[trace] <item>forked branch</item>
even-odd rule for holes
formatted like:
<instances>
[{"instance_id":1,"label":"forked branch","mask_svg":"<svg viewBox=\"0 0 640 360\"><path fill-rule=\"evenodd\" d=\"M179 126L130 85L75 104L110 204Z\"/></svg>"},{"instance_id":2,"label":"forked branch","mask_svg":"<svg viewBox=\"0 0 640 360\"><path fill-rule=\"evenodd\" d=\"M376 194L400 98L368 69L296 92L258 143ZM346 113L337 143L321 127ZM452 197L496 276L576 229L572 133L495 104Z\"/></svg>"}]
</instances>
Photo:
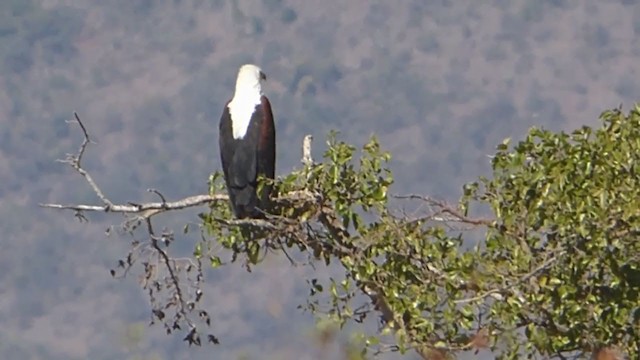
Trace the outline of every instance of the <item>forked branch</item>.
<instances>
[{"instance_id":1,"label":"forked branch","mask_svg":"<svg viewBox=\"0 0 640 360\"><path fill-rule=\"evenodd\" d=\"M88 147L92 143L87 129L78 115L74 112L74 120L82 130L83 140L76 154L67 154L65 159L57 161L68 164L84 178L102 204L66 204L46 203L39 206L47 208L72 210L82 219L86 219L81 213L86 211L120 213L127 215L124 228L133 234L134 224L146 224L147 241L133 240L133 247L125 259L118 261L118 267L123 269L125 275L138 259L145 269L142 278L142 287L148 291L152 305L152 321L159 320L163 322L168 333L181 329L181 323L186 323L189 327L187 336L183 339L191 344L200 345L201 340L194 323L188 314L197 311L199 318L209 325L209 316L206 311L195 307L203 295L199 287L203 277L201 264L192 260L176 259L170 256L167 248L173 239L173 232L165 231L161 234L156 234L151 222L151 217L162 212L207 205L215 202L228 200L227 194L197 195L174 201L167 201L165 196L156 189L146 190L155 194L160 198L161 202L115 204L105 195L89 173L82 166L82 160ZM214 335L208 335L208 340L214 343L218 341ZM173 317L167 317L166 311L174 310ZM158 304L157 296L162 296L163 303ZM112 276L116 277L116 270L111 270ZM189 284L195 284L195 288Z\"/></svg>"}]
</instances>

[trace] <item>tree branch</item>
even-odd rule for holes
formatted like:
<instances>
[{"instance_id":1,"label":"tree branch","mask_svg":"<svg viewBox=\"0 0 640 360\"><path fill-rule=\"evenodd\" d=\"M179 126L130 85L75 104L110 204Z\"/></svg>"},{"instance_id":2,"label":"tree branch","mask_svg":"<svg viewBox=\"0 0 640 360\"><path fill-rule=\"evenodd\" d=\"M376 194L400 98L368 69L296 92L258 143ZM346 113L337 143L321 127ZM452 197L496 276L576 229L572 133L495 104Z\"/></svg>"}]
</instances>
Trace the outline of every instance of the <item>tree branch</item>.
<instances>
[{"instance_id":1,"label":"tree branch","mask_svg":"<svg viewBox=\"0 0 640 360\"><path fill-rule=\"evenodd\" d=\"M75 121L80 127L83 133L83 140L76 154L67 154L66 159L57 161L68 164L83 177L104 205L97 205L73 204L42 203L38 205L45 208L74 210L76 212L89 211L137 214L144 218L148 218L161 212L169 210L177 210L209 204L218 201L227 201L229 197L225 194L205 195L191 196L183 199L171 202L167 202L165 198L158 190L152 189L146 191L157 194L161 198L162 202L157 202L138 204L134 203L122 204L115 204L110 200L106 196L89 173L82 166L81 162L88 145L91 141L87 130L77 113L74 112Z\"/></svg>"},{"instance_id":2,"label":"tree branch","mask_svg":"<svg viewBox=\"0 0 640 360\"><path fill-rule=\"evenodd\" d=\"M125 275L138 259L139 255L150 252L158 256L159 262L166 272L158 279L160 273L159 266L151 261L141 260L144 270L142 285L148 292L152 306L152 317L163 322L168 333L181 329L180 323L185 322L189 325L188 333L184 340L191 344L200 345L201 339L189 314L196 310L199 318L209 325L210 319L207 311L195 308L202 296L200 285L203 279L202 268L199 260L196 265L190 258L183 267L183 261L169 256L168 247L173 239L173 233L169 231L156 235L151 222L151 217L162 212L206 205L221 201L227 201L229 197L225 194L201 195L190 196L176 201L167 201L165 196L157 189L147 189L147 191L155 194L160 198L161 202L115 204L105 195L89 173L82 166L82 159L91 141L88 131L78 115L74 113L75 121L80 127L83 134L83 140L76 154L67 154L65 160L57 160L68 164L85 179L102 204L71 204L43 203L38 205L45 208L73 210L80 219L86 219L81 212L87 211L117 213L128 215L124 228L133 235L133 230L139 225L145 222L148 239L146 243L136 240L132 241L133 248L125 259L119 260L118 267L124 269ZM190 273L197 269L195 280L195 293L189 291ZM171 322L165 318L165 312L174 307L175 313ZM217 338L209 333L207 337L209 342L218 343ZM158 303L156 298L158 294L162 295L164 303ZM186 277L187 285L182 283L181 276ZM111 269L111 275L116 277L116 270Z\"/></svg>"},{"instance_id":3,"label":"tree branch","mask_svg":"<svg viewBox=\"0 0 640 360\"><path fill-rule=\"evenodd\" d=\"M57 160L60 162L67 163L85 179L98 198L102 201L103 205L70 204L46 203L40 203L39 206L47 208L73 210L77 212L87 211L106 212L129 214L136 214L143 218L148 218L161 212L169 210L176 210L205 205L218 201L227 201L229 197L225 194L205 195L199 195L187 197L173 202L167 202L164 196L157 189L148 189L147 192L153 192L161 198L162 202L142 203L115 204L110 200L106 196L89 173L81 166L81 161L86 151L88 145L91 141L87 130L77 113L74 112L75 121L80 127L83 133L83 140L77 153L67 155L65 160Z\"/></svg>"},{"instance_id":4,"label":"tree branch","mask_svg":"<svg viewBox=\"0 0 640 360\"><path fill-rule=\"evenodd\" d=\"M166 210L177 210L205 205L215 202L228 200L227 194L215 194L213 195L200 195L190 196L176 201L168 202L156 202L136 204L136 203L123 204L99 205L69 204L43 203L39 204L41 207L57 209L65 209L79 211L86 211L103 212L139 214L145 212L156 210L158 212Z\"/></svg>"},{"instance_id":5,"label":"tree branch","mask_svg":"<svg viewBox=\"0 0 640 360\"><path fill-rule=\"evenodd\" d=\"M108 200L88 172L83 169L81 165L81 161L88 145L91 141L85 126L76 112L74 112L75 121L78 123L81 128L84 137L77 154L67 154L66 159L57 161L68 164L85 178L96 194L99 199L104 203L104 207L108 208L113 205L110 200Z\"/></svg>"},{"instance_id":6,"label":"tree branch","mask_svg":"<svg viewBox=\"0 0 640 360\"><path fill-rule=\"evenodd\" d=\"M114 204L103 192L87 171L81 166L81 161L91 140L87 130L77 113L74 112L75 121L80 127L83 133L83 140L76 154L67 154L66 159L57 161L68 164L84 178L104 205L45 203L40 203L39 206L45 208L59 209L76 211L80 217L84 218L81 212L85 211L118 213L139 215L140 218L145 219L165 211L178 210L194 207L202 206L221 201L228 201L228 194L198 195L191 196L175 201L167 201L164 195L156 189L147 189L148 192L154 193L160 197L162 202ZM311 145L313 137L307 134L303 141L303 153L302 162L306 165L313 165L311 154ZM299 200L308 200L311 195L303 191L298 191L274 200L276 201ZM254 222L247 220L231 221L227 225L240 225ZM252 224L258 226L265 226L266 222Z\"/></svg>"}]
</instances>

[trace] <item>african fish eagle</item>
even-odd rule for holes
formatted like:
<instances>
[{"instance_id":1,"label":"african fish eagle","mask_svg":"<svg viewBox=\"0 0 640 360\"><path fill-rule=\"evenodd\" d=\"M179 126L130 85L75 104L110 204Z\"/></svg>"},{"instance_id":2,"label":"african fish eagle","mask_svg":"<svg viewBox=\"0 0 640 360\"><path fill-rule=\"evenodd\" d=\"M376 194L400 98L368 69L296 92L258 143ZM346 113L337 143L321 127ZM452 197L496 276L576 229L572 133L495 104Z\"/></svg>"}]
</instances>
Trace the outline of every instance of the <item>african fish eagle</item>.
<instances>
[{"instance_id":1,"label":"african fish eagle","mask_svg":"<svg viewBox=\"0 0 640 360\"><path fill-rule=\"evenodd\" d=\"M262 82L266 80L266 76L258 66L251 64L245 64L239 68L236 82L234 95L225 106L219 123L219 143L222 166L226 184L232 209L237 218L260 218L268 209L271 186L264 186L261 194L257 194L257 180L260 175L270 179L274 179L275 167L275 151L276 151L274 122L270 103L268 99L263 93Z\"/></svg>"}]
</instances>

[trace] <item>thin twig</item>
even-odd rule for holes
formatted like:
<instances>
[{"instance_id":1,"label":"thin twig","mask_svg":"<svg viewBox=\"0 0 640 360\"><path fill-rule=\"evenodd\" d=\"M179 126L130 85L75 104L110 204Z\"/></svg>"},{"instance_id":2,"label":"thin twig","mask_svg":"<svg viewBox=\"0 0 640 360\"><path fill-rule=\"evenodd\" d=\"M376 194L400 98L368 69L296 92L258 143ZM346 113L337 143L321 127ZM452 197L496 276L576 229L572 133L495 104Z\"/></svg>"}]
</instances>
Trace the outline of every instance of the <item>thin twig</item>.
<instances>
[{"instance_id":1,"label":"thin twig","mask_svg":"<svg viewBox=\"0 0 640 360\"><path fill-rule=\"evenodd\" d=\"M151 247L159 254L167 269L171 281L175 290L175 295L179 303L178 306L179 312L182 316L184 320L186 320L190 327L194 327L187 315L187 307L182 293L182 289L180 282L172 265L171 264L172 260L164 249L160 248L158 244L159 237L155 235L152 225L151 219L147 217L146 222L148 232L151 238Z\"/></svg>"},{"instance_id":2,"label":"thin twig","mask_svg":"<svg viewBox=\"0 0 640 360\"><path fill-rule=\"evenodd\" d=\"M59 160L60 162L67 163L85 178L96 194L99 199L105 204L104 208L108 209L113 205L110 200L106 198L106 197L88 172L81 167L81 161L88 145L91 141L88 133L78 114L74 112L75 121L78 123L82 130L84 137L77 154L67 154L66 160Z\"/></svg>"},{"instance_id":3,"label":"thin twig","mask_svg":"<svg viewBox=\"0 0 640 360\"><path fill-rule=\"evenodd\" d=\"M162 193L157 190L153 188L149 188L148 190L147 188L147 192L151 192L154 193L159 196L161 200L165 207L166 207L166 203L167 203L166 199Z\"/></svg>"}]
</instances>

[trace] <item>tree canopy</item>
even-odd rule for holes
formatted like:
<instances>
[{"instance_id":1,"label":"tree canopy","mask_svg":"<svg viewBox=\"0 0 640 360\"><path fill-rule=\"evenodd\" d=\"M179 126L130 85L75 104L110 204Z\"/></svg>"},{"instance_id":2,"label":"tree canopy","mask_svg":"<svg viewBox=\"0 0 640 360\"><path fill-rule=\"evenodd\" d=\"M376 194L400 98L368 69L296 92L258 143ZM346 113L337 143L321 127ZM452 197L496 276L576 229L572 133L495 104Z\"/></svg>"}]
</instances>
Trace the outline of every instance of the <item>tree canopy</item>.
<instances>
[{"instance_id":1,"label":"tree canopy","mask_svg":"<svg viewBox=\"0 0 640 360\"><path fill-rule=\"evenodd\" d=\"M305 164L300 169L273 181L277 192L274 211L264 220L232 220L219 172L210 176L210 193L169 203L161 192L151 189L162 199L159 203L118 205L109 201L79 163L88 143L88 133L79 153L66 159L89 183L104 204L96 206L47 204L43 206L73 209L83 218L87 210L127 213L126 231L146 225L149 241L132 243L132 250L111 274L140 265L155 320L165 325L168 333L184 332L190 345L225 341L215 335L216 324L201 305L203 294L199 286L207 269L242 263L249 271L269 256L286 256L293 266L326 266L333 270L330 277L309 277L309 298L303 306L325 324L342 325L375 321L377 327L363 326L352 358L363 358L384 351L415 351L425 359L453 358L459 352L486 349L500 359L589 357L595 354L626 354L634 359L640 352L638 293L640 282L638 233L640 200L640 107L636 106L625 115L619 108L602 113L600 128L583 127L569 133L532 128L523 140L512 145L508 139L501 143L491 161L492 174L465 185L460 201L451 203L420 194L395 194L388 164L391 157L373 136L360 150L331 133L321 161L313 162L305 145ZM155 232L151 219L159 213L208 204L207 211L201 213L201 237L190 258L175 258L170 248L177 236L172 231Z\"/></svg>"}]
</instances>

